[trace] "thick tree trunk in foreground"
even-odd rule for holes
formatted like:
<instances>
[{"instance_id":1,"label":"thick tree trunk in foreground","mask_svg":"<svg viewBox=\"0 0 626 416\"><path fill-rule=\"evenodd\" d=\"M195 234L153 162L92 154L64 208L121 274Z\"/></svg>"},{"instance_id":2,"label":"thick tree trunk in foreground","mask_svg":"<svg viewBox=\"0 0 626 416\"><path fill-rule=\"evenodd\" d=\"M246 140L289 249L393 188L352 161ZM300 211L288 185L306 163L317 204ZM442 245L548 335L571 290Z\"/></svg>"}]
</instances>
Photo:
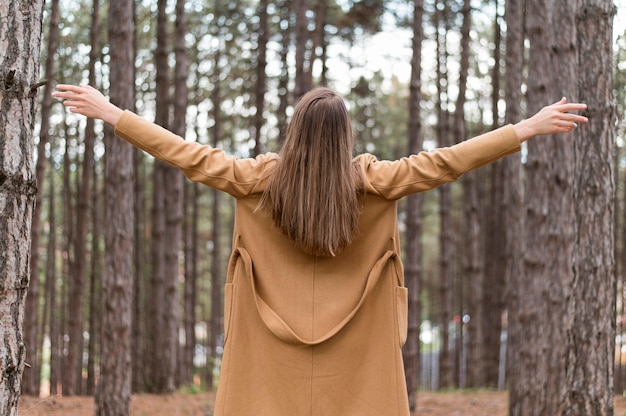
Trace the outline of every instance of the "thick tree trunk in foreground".
<instances>
[{"instance_id":1,"label":"thick tree trunk in foreground","mask_svg":"<svg viewBox=\"0 0 626 416\"><path fill-rule=\"evenodd\" d=\"M518 318L523 330L519 350L519 375L511 384L512 397L516 400L511 406L511 415L548 414L613 415L612 387L613 375L615 293L614 259L613 204L615 186L613 165L614 133L611 75L611 36L612 2L608 0L547 3L531 0L528 9L531 66L528 86L529 108L531 112L564 96L573 101L587 101L589 109L590 122L567 137L538 138L528 143L528 197L524 263L526 280L519 293L520 303Z\"/></svg>"},{"instance_id":2,"label":"thick tree trunk in foreground","mask_svg":"<svg viewBox=\"0 0 626 416\"><path fill-rule=\"evenodd\" d=\"M11 415L16 414L25 362L25 350L23 328L25 301L30 275L29 259L31 236L31 224L35 203L37 188L33 170L33 132L35 112L36 83L39 75L40 48L42 24L43 0L34 0L30 2L8 1L0 2L0 20L2 27L0 34L0 376L0 415Z\"/></svg>"}]
</instances>

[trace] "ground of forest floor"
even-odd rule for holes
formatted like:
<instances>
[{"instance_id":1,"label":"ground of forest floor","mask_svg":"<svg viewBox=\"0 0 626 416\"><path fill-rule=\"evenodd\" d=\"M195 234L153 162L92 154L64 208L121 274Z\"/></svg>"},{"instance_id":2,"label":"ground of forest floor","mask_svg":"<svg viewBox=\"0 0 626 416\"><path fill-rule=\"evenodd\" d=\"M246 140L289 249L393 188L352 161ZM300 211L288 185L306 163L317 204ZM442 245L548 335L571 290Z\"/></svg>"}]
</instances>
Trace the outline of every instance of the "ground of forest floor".
<instances>
[{"instance_id":1,"label":"ground of forest floor","mask_svg":"<svg viewBox=\"0 0 626 416\"><path fill-rule=\"evenodd\" d=\"M448 391L446 392L421 392L418 396L418 412L413 416L507 416L508 396L506 392L483 391ZM212 409L215 395L211 393L176 393L172 395L161 396L142 394L133 396L131 402L131 416L212 416ZM37 398L23 395L20 399L19 414L23 416L89 416L94 414L94 399L90 397L59 397ZM619 396L615 398L615 416L626 416L626 398Z\"/></svg>"}]
</instances>

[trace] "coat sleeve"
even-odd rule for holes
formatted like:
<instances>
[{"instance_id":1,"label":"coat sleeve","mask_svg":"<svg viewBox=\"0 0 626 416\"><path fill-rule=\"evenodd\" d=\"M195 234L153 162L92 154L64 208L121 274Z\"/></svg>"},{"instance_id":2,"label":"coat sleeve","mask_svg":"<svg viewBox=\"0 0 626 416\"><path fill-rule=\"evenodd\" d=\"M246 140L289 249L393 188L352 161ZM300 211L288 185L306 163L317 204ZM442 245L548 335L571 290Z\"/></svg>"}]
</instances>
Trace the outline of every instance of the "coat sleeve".
<instances>
[{"instance_id":1,"label":"coat sleeve","mask_svg":"<svg viewBox=\"0 0 626 416\"><path fill-rule=\"evenodd\" d=\"M364 155L359 162L363 169L366 183L366 190L387 199L398 199L407 195L428 190L445 183L455 181L466 172L478 168L519 151L520 147L520 142L512 126L508 125L450 147L441 148L428 152L423 152L393 161L378 161L373 155Z\"/></svg>"},{"instance_id":2,"label":"coat sleeve","mask_svg":"<svg viewBox=\"0 0 626 416\"><path fill-rule=\"evenodd\" d=\"M144 119L129 111L125 111L115 127L115 133L130 144L148 153L158 159L181 170L189 179L228 193L237 198L248 195L255 190L256 186L264 176L264 171L275 158L272 154L261 155L256 158L239 158L227 155L223 150L194 142L189 142L161 127Z\"/></svg>"}]
</instances>

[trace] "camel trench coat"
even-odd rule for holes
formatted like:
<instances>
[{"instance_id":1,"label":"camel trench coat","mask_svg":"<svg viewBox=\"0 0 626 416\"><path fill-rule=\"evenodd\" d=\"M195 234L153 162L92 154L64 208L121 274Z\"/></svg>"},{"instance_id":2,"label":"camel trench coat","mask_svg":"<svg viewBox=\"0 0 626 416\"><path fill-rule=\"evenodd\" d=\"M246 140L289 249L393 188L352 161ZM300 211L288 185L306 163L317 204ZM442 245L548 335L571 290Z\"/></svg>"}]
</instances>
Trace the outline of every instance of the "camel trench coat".
<instances>
[{"instance_id":1,"label":"camel trench coat","mask_svg":"<svg viewBox=\"0 0 626 416\"><path fill-rule=\"evenodd\" d=\"M397 201L406 195L427 190L459 178L463 173L518 151L520 146L512 126L507 126L457 145L392 161L380 161L368 154L357 156L355 160L362 170L365 181L359 236L356 241L335 257L319 257L304 253L287 240L266 215L256 210L265 183L264 176L279 157L269 152L253 159L228 156L221 150L185 140L127 111L116 125L116 133L131 144L180 169L190 179L228 193L237 199L232 252L228 266L225 290L224 328L225 334L223 359L214 414L220 416L408 416L409 412L401 349L407 334L407 290L404 286L397 218Z\"/></svg>"}]
</instances>

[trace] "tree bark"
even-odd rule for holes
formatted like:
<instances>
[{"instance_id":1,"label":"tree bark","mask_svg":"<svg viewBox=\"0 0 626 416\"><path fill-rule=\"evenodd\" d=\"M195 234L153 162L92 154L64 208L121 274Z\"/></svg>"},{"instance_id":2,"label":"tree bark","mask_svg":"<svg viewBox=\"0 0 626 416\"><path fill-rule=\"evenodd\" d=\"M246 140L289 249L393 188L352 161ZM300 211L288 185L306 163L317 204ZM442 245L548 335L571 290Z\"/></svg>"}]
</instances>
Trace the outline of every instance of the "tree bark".
<instances>
[{"instance_id":1,"label":"tree bark","mask_svg":"<svg viewBox=\"0 0 626 416\"><path fill-rule=\"evenodd\" d=\"M266 74L267 58L266 54L267 50L267 44L269 36L268 29L268 25L267 0L260 0L258 9L259 23L257 34L257 60L256 65L255 102L256 110L254 118L255 145L251 153L251 157L255 157L261 153L263 148L262 139L262 128L265 122L264 114L265 108L265 93L267 88L266 83L267 78Z\"/></svg>"},{"instance_id":2,"label":"tree bark","mask_svg":"<svg viewBox=\"0 0 626 416\"><path fill-rule=\"evenodd\" d=\"M439 388L450 388L453 384L453 372L454 366L450 348L449 323L452 319L453 302L452 247L452 219L451 215L452 197L450 184L445 184L438 188L439 196L439 211L440 219L439 242L439 315L441 342L439 353ZM437 37L437 108L438 116L437 133L439 141L438 147L447 147L451 144L449 135L450 131L448 104L448 93L447 89L448 81L447 71L448 59L447 41L448 31L448 13L449 9L445 1L440 1L435 16L435 22Z\"/></svg>"},{"instance_id":3,"label":"tree bark","mask_svg":"<svg viewBox=\"0 0 626 416\"><path fill-rule=\"evenodd\" d=\"M13 0L0 4L0 20L3 24L3 30L0 34L0 120L0 208L0 278L0 375L0 415L17 415L17 408L25 362L25 350L23 329L26 294L30 278L30 266L29 259L31 239L31 223L36 200L37 186L33 171L33 164L35 101L39 72L43 1L35 0L26 3Z\"/></svg>"},{"instance_id":4,"label":"tree bark","mask_svg":"<svg viewBox=\"0 0 626 416\"><path fill-rule=\"evenodd\" d=\"M531 49L528 91L529 107L531 111L564 95L573 101L588 101L590 124L565 137L532 140L528 146L528 193L525 260L526 281L519 298L523 300L519 318L524 334L520 348L520 375L511 388L516 390L515 414L566 414L613 415L612 389L613 371L615 298L613 244L613 193L614 112L611 96L611 32L612 6L610 1L580 2L572 3L559 0L553 4L530 0L528 22Z\"/></svg>"},{"instance_id":5,"label":"tree bark","mask_svg":"<svg viewBox=\"0 0 626 416\"><path fill-rule=\"evenodd\" d=\"M612 24L614 12L613 2L609 0L583 0L572 17L574 23L578 58L578 69L572 67L571 80L578 80L578 97L574 91L572 97L588 104L590 123L574 134L574 214L577 238L575 245L571 285L573 297L569 299L566 315L568 331L565 386L567 392L563 406L568 414L613 415L613 369L615 346L615 324L616 290L614 244L615 171L614 167L615 139L615 106L613 98L612 65ZM559 7L570 7L567 2L560 0Z\"/></svg>"},{"instance_id":6,"label":"tree bark","mask_svg":"<svg viewBox=\"0 0 626 416\"><path fill-rule=\"evenodd\" d=\"M131 347L132 325L133 273L133 223L134 219L133 200L133 150L130 145L115 137L109 125L105 131L105 217L105 241L106 245L105 260L105 271L103 279L103 307L102 316L101 375L96 394L96 416L120 416L129 414L131 387ZM133 2L129 0L116 0L109 3L109 21L117 23L109 26L111 80L116 80L111 84L110 97L111 101L122 108L133 108L134 62L133 40L134 36L133 11Z\"/></svg>"},{"instance_id":7,"label":"tree bark","mask_svg":"<svg viewBox=\"0 0 626 416\"><path fill-rule=\"evenodd\" d=\"M38 317L40 300L39 291L39 256L41 212L44 189L43 185L38 188L35 207L32 221L30 269L30 280L26 305L24 328L25 332L26 359L30 366L28 370L24 372L22 383L22 393L37 396L39 392L41 378L40 353L39 347L41 343L37 336L40 328ZM53 0L50 5L50 16L45 75L48 81L44 89L42 104L40 134L37 150L36 176L38 184L43 184L47 162L44 149L49 142L49 118L52 105L52 98L50 94L55 73L55 56L58 43L59 1Z\"/></svg>"},{"instance_id":8,"label":"tree bark","mask_svg":"<svg viewBox=\"0 0 626 416\"><path fill-rule=\"evenodd\" d=\"M482 359L480 363L484 387L496 388L499 384L500 357L502 324L502 316L505 308L504 297L505 285L504 248L503 231L506 227L505 215L509 215L503 208L503 161L501 160L489 165L489 204L485 207L487 212L485 224L485 248L484 253L485 275L483 279L483 312L481 317L482 323ZM501 46L501 34L499 8L499 0L495 0L494 39L494 63L492 71L492 129L499 127L500 76Z\"/></svg>"},{"instance_id":9,"label":"tree bark","mask_svg":"<svg viewBox=\"0 0 626 416\"><path fill-rule=\"evenodd\" d=\"M521 156L511 156L503 160L504 191L503 198L505 205L504 210L507 214L507 225L504 229L505 248L505 267L507 315L506 368L507 380L518 380L520 372L519 346L524 335L519 321L520 293L524 284L523 263L519 254L523 251L524 243L520 237L524 234L523 186ZM524 40L525 0L507 0L505 14L505 19L507 27L506 35L505 80L505 101L506 105L505 124L515 123L521 119L522 88L525 56ZM519 400L517 396L518 390L511 387L509 391L509 414L515 414L514 409Z\"/></svg>"},{"instance_id":10,"label":"tree bark","mask_svg":"<svg viewBox=\"0 0 626 416\"><path fill-rule=\"evenodd\" d=\"M210 192L213 198L211 219L212 227L211 279L211 301L209 333L209 343L207 351L209 355L207 362L207 386L212 389L214 381L213 372L219 357L217 350L219 338L223 331L222 286L224 281L221 277L223 272L221 263L222 251L222 242L221 235L222 231L221 220L221 192L215 189ZM212 144L216 148L221 140L222 129L221 96L221 89L219 81L221 72L220 65L216 64L216 71L213 75L215 80L212 95L213 110L212 114L214 122L212 130L213 135ZM215 59L218 64L221 53L217 51Z\"/></svg>"},{"instance_id":11,"label":"tree bark","mask_svg":"<svg viewBox=\"0 0 626 416\"><path fill-rule=\"evenodd\" d=\"M56 229L57 225L56 221L55 192L55 181L53 175L50 175L49 184L49 192L50 192L48 212L49 234L47 251L46 280L45 287L47 300L46 304L47 310L47 322L44 318L43 324L48 326L48 333L50 340L50 395L58 395L61 369L61 350L59 347L59 320L57 310L57 296L56 243Z\"/></svg>"},{"instance_id":12,"label":"tree bark","mask_svg":"<svg viewBox=\"0 0 626 416\"><path fill-rule=\"evenodd\" d=\"M190 383L193 370L193 361L184 360L182 355L188 350L180 347L178 340L178 328L182 325L179 315L179 309L178 280L181 269L179 263L178 256L179 250L184 249L183 224L184 212L183 203L185 196L182 172L177 171L171 172L170 183L171 198L168 204L172 212L169 225L171 233L171 238L177 241L171 252L172 258L171 270L174 274L171 283L174 287L169 287L175 291L172 301L176 304L171 306L175 308L176 314L173 319L174 327L170 329L173 333L177 355L170 362L174 367L171 374L178 375L177 386ZM188 63L187 50L184 37L188 34L184 0L176 0L176 18L174 38L174 52L176 63L174 78L174 102L172 131L180 136L185 137L187 125L186 118L188 103L188 89L187 85L188 71ZM191 323L187 322L183 325L185 332L192 331L195 326L192 312L191 316ZM185 281L193 278L186 275L184 267L182 271ZM193 350L193 343L190 348Z\"/></svg>"},{"instance_id":13,"label":"tree bark","mask_svg":"<svg viewBox=\"0 0 626 416\"><path fill-rule=\"evenodd\" d=\"M309 83L309 78L307 72L311 69L308 68L307 51L307 43L309 35L308 31L307 0L294 0L295 22L295 36L296 40L295 57L295 85L294 94L296 101L312 87Z\"/></svg>"},{"instance_id":14,"label":"tree bark","mask_svg":"<svg viewBox=\"0 0 626 416\"><path fill-rule=\"evenodd\" d=\"M408 292L408 326L407 341L402 350L409 403L410 410L415 411L417 407L417 391L419 386L420 364L420 337L421 306L420 297L422 266L421 239L422 235L422 213L423 197L420 193L407 197L406 214L405 256L404 262L405 268L405 282ZM408 154L415 154L422 150L423 145L422 128L420 106L422 100L421 83L421 60L423 35L423 0L415 0L412 27L413 33L412 46L411 73L409 89L408 112L409 117L408 130Z\"/></svg>"}]
</instances>

